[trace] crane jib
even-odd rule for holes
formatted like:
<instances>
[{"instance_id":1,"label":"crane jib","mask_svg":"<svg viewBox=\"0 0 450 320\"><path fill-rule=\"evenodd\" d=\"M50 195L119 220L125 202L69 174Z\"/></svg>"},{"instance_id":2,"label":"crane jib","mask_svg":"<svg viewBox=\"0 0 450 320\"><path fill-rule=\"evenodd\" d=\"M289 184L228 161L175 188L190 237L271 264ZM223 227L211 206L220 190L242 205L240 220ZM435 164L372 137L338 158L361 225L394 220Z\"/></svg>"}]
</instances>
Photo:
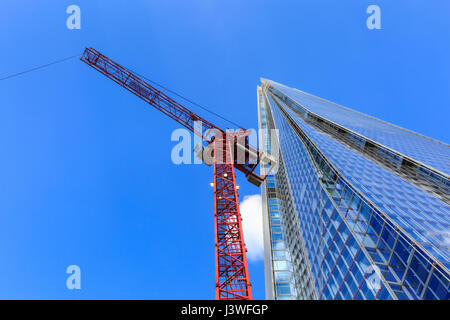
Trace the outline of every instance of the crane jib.
<instances>
[{"instance_id":1,"label":"crane jib","mask_svg":"<svg viewBox=\"0 0 450 320\"><path fill-rule=\"evenodd\" d=\"M208 144L212 143L214 135L207 137L204 136L202 130L206 132L215 132L223 135L227 135L226 131L214 125L177 102L163 92L154 87L134 73L105 56L93 48L86 48L81 58L81 60L115 82L123 87L190 130L204 139L207 145L202 147L206 148ZM265 178L258 175L255 170L261 158L260 153L256 150L247 145L249 143L240 143L242 144L231 146L233 150L245 148L244 152L245 156L238 159L237 156L238 152L232 152L231 154L235 168L244 173L248 181L255 185L259 186ZM201 131L196 127L195 122L201 122L202 126Z\"/></svg>"}]
</instances>

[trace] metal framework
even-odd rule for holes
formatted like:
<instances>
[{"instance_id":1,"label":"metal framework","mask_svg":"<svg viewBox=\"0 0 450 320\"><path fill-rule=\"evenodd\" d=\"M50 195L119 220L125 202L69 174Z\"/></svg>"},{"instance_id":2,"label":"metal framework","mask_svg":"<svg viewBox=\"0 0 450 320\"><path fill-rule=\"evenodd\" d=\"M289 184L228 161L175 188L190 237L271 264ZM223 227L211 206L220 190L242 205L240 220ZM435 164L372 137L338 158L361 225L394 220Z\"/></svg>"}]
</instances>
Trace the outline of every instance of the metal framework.
<instances>
[{"instance_id":1,"label":"metal framework","mask_svg":"<svg viewBox=\"0 0 450 320\"><path fill-rule=\"evenodd\" d=\"M248 132L242 129L236 133L228 133L197 115L142 79L134 73L111 60L92 48L86 48L80 60L87 64L162 112L199 136L206 142L206 147L210 145L214 146L214 180L215 212L215 252L216 274L216 300L251 300L252 298L245 247L243 236L234 168L244 173L248 181L259 186L265 178L258 175L254 171L260 161L260 154L248 145ZM195 121L201 121L206 132L216 132L212 137L205 137L195 125ZM238 150L244 150L240 154Z\"/></svg>"},{"instance_id":2,"label":"metal framework","mask_svg":"<svg viewBox=\"0 0 450 320\"><path fill-rule=\"evenodd\" d=\"M227 299L228 300L251 300L252 298L246 255L246 250L243 237L241 220L233 163L226 160L231 158L231 140L227 137L217 137L214 142L214 184L215 206L215 229L216 297L217 300Z\"/></svg>"}]
</instances>

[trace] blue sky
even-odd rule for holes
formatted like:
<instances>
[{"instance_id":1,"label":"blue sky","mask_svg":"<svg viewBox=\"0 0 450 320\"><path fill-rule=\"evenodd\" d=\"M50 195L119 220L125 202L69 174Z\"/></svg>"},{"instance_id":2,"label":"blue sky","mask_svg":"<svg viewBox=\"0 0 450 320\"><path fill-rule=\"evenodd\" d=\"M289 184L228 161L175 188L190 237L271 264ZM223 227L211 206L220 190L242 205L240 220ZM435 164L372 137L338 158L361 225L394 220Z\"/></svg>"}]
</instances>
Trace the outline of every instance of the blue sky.
<instances>
[{"instance_id":1,"label":"blue sky","mask_svg":"<svg viewBox=\"0 0 450 320\"><path fill-rule=\"evenodd\" d=\"M0 82L0 144L2 151L0 162L0 298L111 299L214 299L214 262L213 201L211 187L212 169L203 165L177 166L171 162L171 133L178 125L79 61L73 60ZM249 128L257 128L256 89L261 76L319 96L448 143L450 139L448 127L450 113L449 2L417 0L380 1L344 0L303 1L210 0L122 1L76 0L31 1L2 0L0 6L0 77L81 52L85 46L91 46L115 60ZM255 298L264 299L263 261L257 260L249 264ZM72 264L80 265L82 275L82 290L66 290L66 268ZM381 7L382 30L368 30L366 8L373 3ZM66 8L72 4L80 5L82 15L81 30L68 30ZM256 194L260 191L238 175L241 197ZM223 128L229 125L199 109L191 109Z\"/></svg>"}]
</instances>

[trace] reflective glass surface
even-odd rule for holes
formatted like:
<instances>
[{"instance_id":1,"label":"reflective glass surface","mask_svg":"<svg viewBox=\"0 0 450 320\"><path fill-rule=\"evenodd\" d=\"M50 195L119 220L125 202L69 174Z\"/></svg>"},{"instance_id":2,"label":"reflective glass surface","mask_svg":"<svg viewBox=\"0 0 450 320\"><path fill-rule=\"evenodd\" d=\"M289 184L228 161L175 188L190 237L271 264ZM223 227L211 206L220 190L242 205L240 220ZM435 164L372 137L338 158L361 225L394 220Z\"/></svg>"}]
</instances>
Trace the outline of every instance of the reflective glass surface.
<instances>
[{"instance_id":1,"label":"reflective glass surface","mask_svg":"<svg viewBox=\"0 0 450 320\"><path fill-rule=\"evenodd\" d=\"M317 131L310 127L300 119L293 112L286 108L289 114L337 169L358 189L363 191L365 196L384 212L418 242L443 263L449 265L450 243L450 206L434 198L427 193L363 157L324 134Z\"/></svg>"},{"instance_id":2,"label":"reflective glass surface","mask_svg":"<svg viewBox=\"0 0 450 320\"><path fill-rule=\"evenodd\" d=\"M265 117L273 122L272 126L279 130L281 172L273 176L272 193L285 194L277 199L277 206L283 209L283 216L288 216L292 210L299 219L285 219L284 227L276 230L281 232L290 265L290 278L295 289L291 298L352 299L449 299L449 271L450 207L415 185L351 149L303 121L297 110L292 110L279 97L271 95L266 86L264 91L266 104ZM439 143L412 133L408 133L432 143ZM304 255L301 265L295 262ZM300 238L297 244L289 238ZM359 138L355 137L355 144L359 143ZM428 158L440 158L439 154ZM426 146L423 141L416 145ZM369 117L373 121L385 122ZM276 280L284 278L277 275ZM300 269L303 273L299 278ZM297 228L299 232L292 232Z\"/></svg>"},{"instance_id":3,"label":"reflective glass surface","mask_svg":"<svg viewBox=\"0 0 450 320\"><path fill-rule=\"evenodd\" d=\"M450 174L450 147L446 144L375 118L344 107L301 91L297 89L290 88L281 84L268 80L266 81L288 96L298 102L308 110L363 135L368 138L387 146L401 153L426 164L448 175Z\"/></svg>"}]
</instances>

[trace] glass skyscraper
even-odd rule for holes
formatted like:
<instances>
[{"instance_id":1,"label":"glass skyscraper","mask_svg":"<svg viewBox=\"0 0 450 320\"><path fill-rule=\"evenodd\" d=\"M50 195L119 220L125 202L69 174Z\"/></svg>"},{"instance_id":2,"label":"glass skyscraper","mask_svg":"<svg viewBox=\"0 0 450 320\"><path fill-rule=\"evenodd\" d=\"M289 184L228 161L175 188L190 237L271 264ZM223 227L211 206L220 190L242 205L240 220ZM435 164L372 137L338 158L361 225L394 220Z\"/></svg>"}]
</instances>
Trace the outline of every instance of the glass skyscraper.
<instances>
[{"instance_id":1,"label":"glass skyscraper","mask_svg":"<svg viewBox=\"0 0 450 320\"><path fill-rule=\"evenodd\" d=\"M262 188L263 204L266 293L267 299L450 299L449 286L450 272L450 146L419 134L306 93L263 78L258 91L258 110L261 148L278 159L278 168L270 173Z\"/></svg>"}]
</instances>

